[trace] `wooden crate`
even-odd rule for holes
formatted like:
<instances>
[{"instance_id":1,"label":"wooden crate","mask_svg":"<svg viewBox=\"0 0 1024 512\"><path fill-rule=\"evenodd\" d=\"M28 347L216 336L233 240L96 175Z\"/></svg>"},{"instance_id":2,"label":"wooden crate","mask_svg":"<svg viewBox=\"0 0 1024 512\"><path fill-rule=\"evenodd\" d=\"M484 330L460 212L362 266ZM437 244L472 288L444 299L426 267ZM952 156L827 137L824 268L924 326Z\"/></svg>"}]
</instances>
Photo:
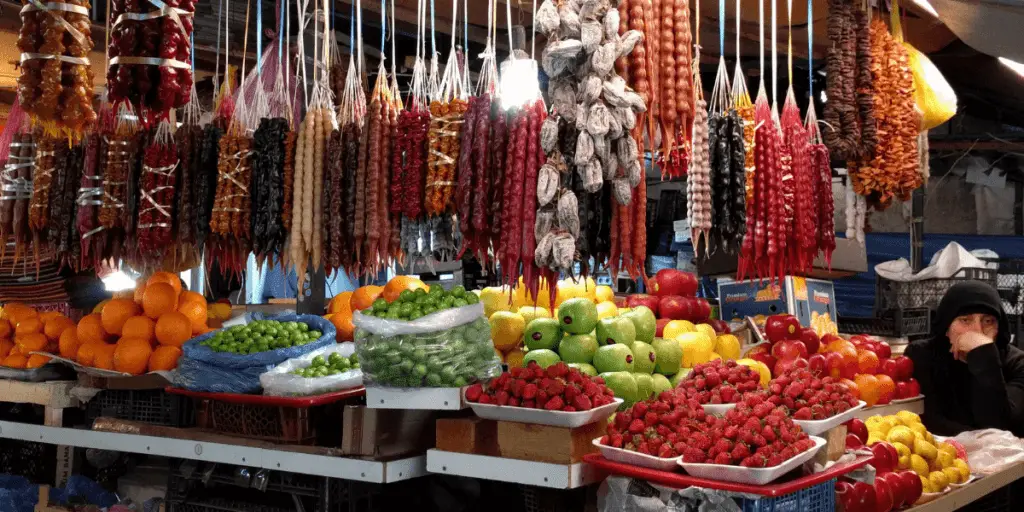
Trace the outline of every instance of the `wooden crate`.
<instances>
[{"instance_id":1,"label":"wooden crate","mask_svg":"<svg viewBox=\"0 0 1024 512\"><path fill-rule=\"evenodd\" d=\"M592 444L593 439L603 436L606 432L607 422L601 421L573 429L505 421L486 420L474 417L437 420L435 445L438 450L559 464L572 464L582 461L582 456L596 451Z\"/></svg>"},{"instance_id":2,"label":"wooden crate","mask_svg":"<svg viewBox=\"0 0 1024 512\"><path fill-rule=\"evenodd\" d=\"M0 401L14 403L25 403L36 404L44 406L44 426L63 427L63 413L65 409L80 407L78 399L72 396L70 392L76 385L76 381L49 381L36 383L7 380L0 380ZM74 447L63 445L57 445L55 484L63 486L69 477L75 470Z\"/></svg>"}]
</instances>

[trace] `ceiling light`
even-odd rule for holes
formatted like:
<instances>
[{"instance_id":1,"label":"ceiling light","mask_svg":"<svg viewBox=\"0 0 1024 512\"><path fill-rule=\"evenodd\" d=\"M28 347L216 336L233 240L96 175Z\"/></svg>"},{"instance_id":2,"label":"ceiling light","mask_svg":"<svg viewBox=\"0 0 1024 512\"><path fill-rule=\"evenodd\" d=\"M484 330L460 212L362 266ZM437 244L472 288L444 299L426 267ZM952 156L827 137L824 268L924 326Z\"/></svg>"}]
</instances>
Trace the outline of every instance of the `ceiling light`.
<instances>
[{"instance_id":1,"label":"ceiling light","mask_svg":"<svg viewBox=\"0 0 1024 512\"><path fill-rule=\"evenodd\" d=\"M1008 59L1004 57L998 57L998 61L1012 70L1021 75L1024 76L1024 64Z\"/></svg>"},{"instance_id":2,"label":"ceiling light","mask_svg":"<svg viewBox=\"0 0 1024 512\"><path fill-rule=\"evenodd\" d=\"M534 100L540 96L537 61L530 59L519 58L506 60L500 65L500 92L502 104L505 109L520 107Z\"/></svg>"},{"instance_id":3,"label":"ceiling light","mask_svg":"<svg viewBox=\"0 0 1024 512\"><path fill-rule=\"evenodd\" d=\"M115 292L133 289L136 285L135 281L122 271L118 270L109 274L101 279L104 285L106 291Z\"/></svg>"},{"instance_id":4,"label":"ceiling light","mask_svg":"<svg viewBox=\"0 0 1024 512\"><path fill-rule=\"evenodd\" d=\"M937 18L939 17L938 13L930 3L929 0L913 0L914 4L923 9L933 16Z\"/></svg>"}]
</instances>

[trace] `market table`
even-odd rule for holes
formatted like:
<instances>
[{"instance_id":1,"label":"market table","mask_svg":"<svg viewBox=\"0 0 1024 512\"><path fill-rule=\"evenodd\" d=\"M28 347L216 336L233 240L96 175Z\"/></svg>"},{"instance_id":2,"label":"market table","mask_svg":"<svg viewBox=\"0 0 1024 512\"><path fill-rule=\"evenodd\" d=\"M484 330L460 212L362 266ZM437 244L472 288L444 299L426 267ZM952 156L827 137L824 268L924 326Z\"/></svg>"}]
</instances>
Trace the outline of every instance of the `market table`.
<instances>
[{"instance_id":1,"label":"market table","mask_svg":"<svg viewBox=\"0 0 1024 512\"><path fill-rule=\"evenodd\" d=\"M953 511L977 501L994 492L1011 484L1019 479L1024 478L1024 462L1019 462L994 474L986 476L958 489L952 491L932 501L911 508L906 512L948 512Z\"/></svg>"}]
</instances>

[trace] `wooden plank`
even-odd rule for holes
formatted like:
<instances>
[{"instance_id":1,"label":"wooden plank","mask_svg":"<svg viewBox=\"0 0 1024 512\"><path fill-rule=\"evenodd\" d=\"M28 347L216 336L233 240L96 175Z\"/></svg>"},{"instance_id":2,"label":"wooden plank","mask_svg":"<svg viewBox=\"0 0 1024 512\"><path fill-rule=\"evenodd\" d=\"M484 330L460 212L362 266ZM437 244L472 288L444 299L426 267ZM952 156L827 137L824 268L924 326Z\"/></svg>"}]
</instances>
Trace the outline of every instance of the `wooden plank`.
<instances>
[{"instance_id":1,"label":"wooden plank","mask_svg":"<svg viewBox=\"0 0 1024 512\"><path fill-rule=\"evenodd\" d=\"M573 429L513 422L498 421L497 426L497 439L499 455L505 458L529 460L559 464L569 464L580 462L583 456L596 451L592 444L592 440L606 434L607 423L601 421Z\"/></svg>"},{"instance_id":2,"label":"wooden plank","mask_svg":"<svg viewBox=\"0 0 1024 512\"><path fill-rule=\"evenodd\" d=\"M950 492L930 502L910 508L906 512L945 512L959 509L982 498L995 491L1013 483L1019 479L1024 478L1024 462L1020 462L994 474L986 476L970 484Z\"/></svg>"},{"instance_id":3,"label":"wooden plank","mask_svg":"<svg viewBox=\"0 0 1024 512\"><path fill-rule=\"evenodd\" d=\"M498 455L497 432L497 422L476 417L468 417L464 418L448 418L438 419L436 423L436 432L435 449L446 451L484 455Z\"/></svg>"},{"instance_id":4,"label":"wooden plank","mask_svg":"<svg viewBox=\"0 0 1024 512\"><path fill-rule=\"evenodd\" d=\"M76 385L76 381L53 381L37 383L33 383L8 380L0 380L0 401L15 403L31 403L59 409L79 406L79 401L70 395L70 390Z\"/></svg>"}]
</instances>

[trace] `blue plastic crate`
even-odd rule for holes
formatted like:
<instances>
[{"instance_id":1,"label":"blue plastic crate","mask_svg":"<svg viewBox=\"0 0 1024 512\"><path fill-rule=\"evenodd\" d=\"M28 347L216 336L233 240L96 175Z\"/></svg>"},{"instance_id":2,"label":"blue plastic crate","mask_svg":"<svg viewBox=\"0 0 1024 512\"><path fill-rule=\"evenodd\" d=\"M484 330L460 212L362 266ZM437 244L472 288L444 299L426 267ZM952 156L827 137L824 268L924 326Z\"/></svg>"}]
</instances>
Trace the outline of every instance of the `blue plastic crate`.
<instances>
[{"instance_id":1,"label":"blue plastic crate","mask_svg":"<svg viewBox=\"0 0 1024 512\"><path fill-rule=\"evenodd\" d=\"M755 500L747 499L738 500L743 512L833 512L835 508L835 484L837 480L833 479L784 496L771 498L767 497Z\"/></svg>"}]
</instances>

